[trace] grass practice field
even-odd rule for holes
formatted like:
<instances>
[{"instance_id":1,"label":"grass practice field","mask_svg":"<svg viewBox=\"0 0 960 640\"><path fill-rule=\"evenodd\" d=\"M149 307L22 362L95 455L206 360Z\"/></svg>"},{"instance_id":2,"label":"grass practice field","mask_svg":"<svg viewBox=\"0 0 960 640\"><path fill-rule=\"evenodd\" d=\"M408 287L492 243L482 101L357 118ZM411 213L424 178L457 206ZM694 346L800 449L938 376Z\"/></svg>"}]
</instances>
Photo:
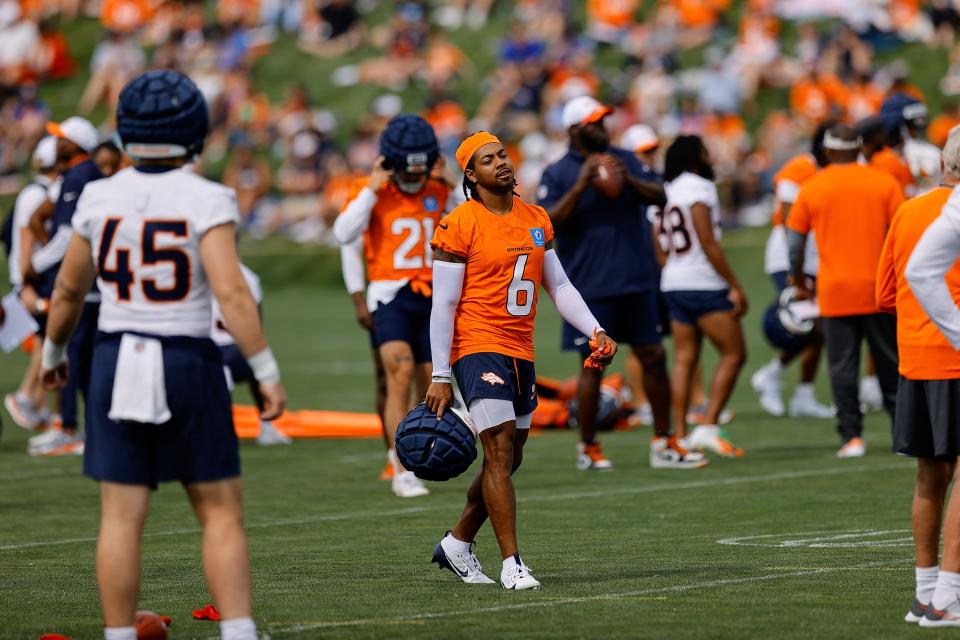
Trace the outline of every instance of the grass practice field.
<instances>
[{"instance_id":1,"label":"grass practice field","mask_svg":"<svg viewBox=\"0 0 960 640\"><path fill-rule=\"evenodd\" d=\"M868 417L866 458L838 461L833 421L774 419L760 413L748 378L769 356L758 320L773 291L762 271L763 230L728 233L724 243L751 296L752 310L745 322L751 354L732 404L738 415L728 432L747 454L740 460L717 460L698 471L651 470L647 462L649 431L616 433L602 439L617 469L609 473L585 473L574 470L574 433L550 433L530 439L523 467L517 476L520 549L544 587L538 592L507 592L491 586L466 585L429 563L433 546L457 519L470 473L452 482L432 484L430 497L398 500L377 477L384 462L379 440L303 441L279 449L242 446L256 619L271 638L897 638L942 635L902 623L913 592L910 504L914 463L890 454L889 422L881 413ZM4 417L6 429L0 442L0 638L34 638L56 630L77 639L102 637L93 563L98 514L97 485L80 475L80 459L32 459L25 454L26 434ZM294 408L369 410L372 371L366 339L353 321L352 308L339 282L337 256L280 244L244 245L247 263L264 277L266 323ZM199 565L199 530L180 487L166 484L156 493L145 539L141 607L173 616L172 638L218 638L216 624L191 620L190 613L209 601ZM538 322L538 370L561 378L576 373L576 358L558 351L559 317L543 295ZM492 576L498 576L500 557L489 526L478 537L478 555ZM21 375L22 356L0 356L0 387L11 391ZM830 398L821 379L820 397Z\"/></svg>"}]
</instances>

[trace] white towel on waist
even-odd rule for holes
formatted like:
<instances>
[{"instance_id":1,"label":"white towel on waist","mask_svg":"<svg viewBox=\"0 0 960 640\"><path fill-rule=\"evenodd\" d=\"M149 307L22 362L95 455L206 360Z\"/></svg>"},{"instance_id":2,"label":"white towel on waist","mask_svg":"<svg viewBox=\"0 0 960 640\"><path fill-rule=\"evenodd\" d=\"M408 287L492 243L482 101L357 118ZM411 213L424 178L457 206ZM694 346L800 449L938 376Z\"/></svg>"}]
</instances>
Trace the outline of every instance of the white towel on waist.
<instances>
[{"instance_id":1,"label":"white towel on waist","mask_svg":"<svg viewBox=\"0 0 960 640\"><path fill-rule=\"evenodd\" d=\"M161 424L167 422L171 417L167 401L164 372L162 345L160 340L125 333L121 338L117 362L110 409L108 416L113 422L129 421L150 424Z\"/></svg>"}]
</instances>

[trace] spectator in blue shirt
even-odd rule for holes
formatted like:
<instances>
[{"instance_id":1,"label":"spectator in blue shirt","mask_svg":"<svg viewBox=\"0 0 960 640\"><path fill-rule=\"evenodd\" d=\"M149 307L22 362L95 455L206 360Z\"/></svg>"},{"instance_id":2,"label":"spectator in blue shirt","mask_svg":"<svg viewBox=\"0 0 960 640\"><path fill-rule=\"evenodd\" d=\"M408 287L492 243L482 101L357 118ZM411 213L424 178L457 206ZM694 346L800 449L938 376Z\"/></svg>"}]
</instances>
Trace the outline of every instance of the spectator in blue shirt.
<instances>
[{"instance_id":1,"label":"spectator in blue shirt","mask_svg":"<svg viewBox=\"0 0 960 640\"><path fill-rule=\"evenodd\" d=\"M670 426L670 387L660 335L659 288L659 269L654 252L652 233L644 211L648 205L662 206L667 200L660 180L629 151L612 146L603 119L613 110L586 95L572 99L562 108L562 125L569 130L570 147L566 155L545 170L538 192L539 203L546 208L554 226L558 255L569 277L609 336L622 344L629 344L644 367L643 385L652 405L656 435L661 443L668 441ZM613 468L611 461L604 456L596 439L596 420L602 371L582 367L577 392L577 413L581 434L576 464L580 470ZM607 197L592 184L599 172L618 172L625 185L617 197ZM588 338L567 324L563 326L562 349L577 351L582 358L589 354Z\"/></svg>"}]
</instances>

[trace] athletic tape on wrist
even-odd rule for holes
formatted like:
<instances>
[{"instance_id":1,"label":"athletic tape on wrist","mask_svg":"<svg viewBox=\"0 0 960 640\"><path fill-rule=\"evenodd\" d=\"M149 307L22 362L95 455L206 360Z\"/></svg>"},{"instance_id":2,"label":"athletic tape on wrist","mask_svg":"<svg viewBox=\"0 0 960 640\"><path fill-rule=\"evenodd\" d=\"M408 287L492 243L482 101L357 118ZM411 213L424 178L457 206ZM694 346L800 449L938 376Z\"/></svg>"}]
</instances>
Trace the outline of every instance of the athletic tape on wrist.
<instances>
[{"instance_id":1,"label":"athletic tape on wrist","mask_svg":"<svg viewBox=\"0 0 960 640\"><path fill-rule=\"evenodd\" d=\"M442 374L444 373L432 373L432 382L436 382L451 383L451 373Z\"/></svg>"},{"instance_id":2,"label":"athletic tape on wrist","mask_svg":"<svg viewBox=\"0 0 960 640\"><path fill-rule=\"evenodd\" d=\"M247 359L256 380L262 383L275 383L280 381L280 369L271 349L268 347Z\"/></svg>"},{"instance_id":3,"label":"athletic tape on wrist","mask_svg":"<svg viewBox=\"0 0 960 640\"><path fill-rule=\"evenodd\" d=\"M55 368L60 364L66 360L66 354L67 344L59 345L48 339L44 339L42 349L42 368L46 370L51 370Z\"/></svg>"}]
</instances>

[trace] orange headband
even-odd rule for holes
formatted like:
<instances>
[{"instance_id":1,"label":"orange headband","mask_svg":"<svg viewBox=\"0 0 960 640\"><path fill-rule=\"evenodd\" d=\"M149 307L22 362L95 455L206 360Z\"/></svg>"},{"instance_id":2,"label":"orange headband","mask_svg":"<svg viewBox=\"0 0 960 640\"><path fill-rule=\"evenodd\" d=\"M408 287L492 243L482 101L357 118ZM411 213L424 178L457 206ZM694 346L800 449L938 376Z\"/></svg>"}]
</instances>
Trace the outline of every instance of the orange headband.
<instances>
[{"instance_id":1,"label":"orange headband","mask_svg":"<svg viewBox=\"0 0 960 640\"><path fill-rule=\"evenodd\" d=\"M455 153L455 157L458 165L464 171L475 153L483 146L490 143L500 143L499 139L490 133L485 131L480 131L473 134L467 138L460 144Z\"/></svg>"}]
</instances>

